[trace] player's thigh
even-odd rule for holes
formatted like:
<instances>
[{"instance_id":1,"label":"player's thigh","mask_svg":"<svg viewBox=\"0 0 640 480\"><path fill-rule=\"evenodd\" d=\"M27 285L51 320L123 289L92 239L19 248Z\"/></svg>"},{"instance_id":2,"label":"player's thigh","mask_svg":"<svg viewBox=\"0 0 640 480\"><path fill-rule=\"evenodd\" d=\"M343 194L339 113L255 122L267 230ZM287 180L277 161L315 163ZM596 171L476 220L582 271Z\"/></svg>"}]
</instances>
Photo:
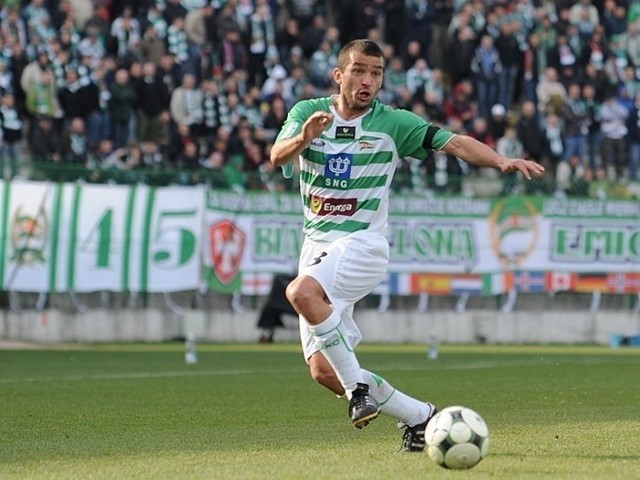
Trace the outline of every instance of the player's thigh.
<instances>
[{"instance_id":1,"label":"player's thigh","mask_svg":"<svg viewBox=\"0 0 640 480\"><path fill-rule=\"evenodd\" d=\"M384 277L388 263L389 253L388 241L382 236L368 236L364 234L352 234L340 240L324 246L313 245L305 246L302 253L299 272L302 275L309 275L319 282L330 301L340 313L349 306L354 304L373 290Z\"/></svg>"}]
</instances>

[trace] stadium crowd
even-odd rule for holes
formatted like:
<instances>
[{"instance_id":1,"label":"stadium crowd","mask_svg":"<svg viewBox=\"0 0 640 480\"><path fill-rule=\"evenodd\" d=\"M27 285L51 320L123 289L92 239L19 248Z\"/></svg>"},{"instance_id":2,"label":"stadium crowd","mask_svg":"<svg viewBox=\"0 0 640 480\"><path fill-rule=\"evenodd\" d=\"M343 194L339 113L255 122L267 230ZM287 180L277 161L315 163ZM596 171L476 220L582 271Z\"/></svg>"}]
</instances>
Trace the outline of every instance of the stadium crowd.
<instances>
[{"instance_id":1,"label":"stadium crowd","mask_svg":"<svg viewBox=\"0 0 640 480\"><path fill-rule=\"evenodd\" d=\"M4 0L0 14L0 120L1 124L0 175L19 176L27 157L33 178L103 181L193 184L203 182L219 188L279 190L293 188L268 162L270 147L291 106L300 99L325 95L336 91L331 76L340 46L352 38L366 37L382 44L388 64L380 100L412 111L454 131L468 133L508 156L531 158L546 165L549 178L526 185L529 192L583 194L595 181L636 182L640 161L640 4L637 0L571 1L519 0L353 0L147 0L128 2L104 0ZM438 186L454 190L460 186L453 180L463 174L490 175L486 172L468 172L457 160L438 153L421 163L406 158L394 182L395 190ZM520 193L524 188L516 178L504 177L503 193Z\"/></svg>"}]
</instances>

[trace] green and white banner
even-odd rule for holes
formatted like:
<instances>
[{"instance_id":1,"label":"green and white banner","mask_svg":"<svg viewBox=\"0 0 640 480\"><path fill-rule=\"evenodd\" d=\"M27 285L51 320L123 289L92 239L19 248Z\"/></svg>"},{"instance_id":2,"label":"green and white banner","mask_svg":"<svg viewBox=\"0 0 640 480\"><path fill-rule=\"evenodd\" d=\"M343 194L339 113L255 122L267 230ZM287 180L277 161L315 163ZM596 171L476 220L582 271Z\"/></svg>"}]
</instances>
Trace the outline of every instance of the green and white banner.
<instances>
[{"instance_id":1,"label":"green and white banner","mask_svg":"<svg viewBox=\"0 0 640 480\"><path fill-rule=\"evenodd\" d=\"M200 188L169 187L160 189L138 186L38 183L33 182L0 182L2 205L0 212L0 284L4 290L62 292L67 291L86 292L103 290L157 292L187 290L198 288L201 276L201 244L205 191Z\"/></svg>"},{"instance_id":2,"label":"green and white banner","mask_svg":"<svg viewBox=\"0 0 640 480\"><path fill-rule=\"evenodd\" d=\"M220 292L268 293L272 274L295 272L302 239L302 218L299 194L291 193L209 191L203 187L162 187L24 182L0 182L0 289L33 292L102 291L167 292L198 289L203 285ZM544 272L561 272L568 283L577 274L625 274L620 292L634 291L636 274L640 271L640 203L636 200L605 200L514 197L503 199L432 198L415 196L394 196L390 203L389 236L391 247L390 278L394 293L407 294L419 291L457 291L458 287L498 293L513 284L544 285L543 277L556 286L562 277Z\"/></svg>"}]
</instances>

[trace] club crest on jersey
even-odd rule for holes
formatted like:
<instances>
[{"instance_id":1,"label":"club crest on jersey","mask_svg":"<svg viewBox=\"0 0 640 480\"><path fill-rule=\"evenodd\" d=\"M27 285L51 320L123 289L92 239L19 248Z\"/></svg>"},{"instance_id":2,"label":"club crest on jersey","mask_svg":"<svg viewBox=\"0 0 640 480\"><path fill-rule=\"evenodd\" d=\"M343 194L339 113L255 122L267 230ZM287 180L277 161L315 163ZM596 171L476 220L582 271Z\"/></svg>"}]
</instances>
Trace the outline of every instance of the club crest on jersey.
<instances>
[{"instance_id":1,"label":"club crest on jersey","mask_svg":"<svg viewBox=\"0 0 640 480\"><path fill-rule=\"evenodd\" d=\"M325 183L324 187L336 189L347 189L349 186L349 182L351 175L351 168L353 160L353 154L342 153L340 154L327 156L324 173Z\"/></svg>"}]
</instances>

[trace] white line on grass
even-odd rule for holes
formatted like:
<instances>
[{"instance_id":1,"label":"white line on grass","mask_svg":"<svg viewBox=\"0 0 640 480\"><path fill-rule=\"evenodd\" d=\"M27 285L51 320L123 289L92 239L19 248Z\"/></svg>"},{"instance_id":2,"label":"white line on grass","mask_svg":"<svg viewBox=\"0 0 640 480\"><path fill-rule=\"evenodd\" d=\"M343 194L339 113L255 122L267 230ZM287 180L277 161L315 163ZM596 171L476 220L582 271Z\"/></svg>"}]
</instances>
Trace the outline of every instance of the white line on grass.
<instances>
[{"instance_id":1,"label":"white line on grass","mask_svg":"<svg viewBox=\"0 0 640 480\"><path fill-rule=\"evenodd\" d=\"M86 375L36 376L17 378L0 378L0 384L77 381L143 379L156 378L197 377L231 376L248 375L276 375L300 373L300 368L274 370L240 369L197 371L190 370L160 371L156 372L146 371L123 373L110 373ZM501 368L514 368L529 367L537 365L546 366L559 365L592 365L619 364L620 359L572 358L572 362L565 359L560 363L555 359L536 358L528 360L514 361L487 361L450 365L446 365L425 361L425 367L387 364L372 367L372 370L384 372L397 371L454 370L467 370Z\"/></svg>"}]
</instances>

